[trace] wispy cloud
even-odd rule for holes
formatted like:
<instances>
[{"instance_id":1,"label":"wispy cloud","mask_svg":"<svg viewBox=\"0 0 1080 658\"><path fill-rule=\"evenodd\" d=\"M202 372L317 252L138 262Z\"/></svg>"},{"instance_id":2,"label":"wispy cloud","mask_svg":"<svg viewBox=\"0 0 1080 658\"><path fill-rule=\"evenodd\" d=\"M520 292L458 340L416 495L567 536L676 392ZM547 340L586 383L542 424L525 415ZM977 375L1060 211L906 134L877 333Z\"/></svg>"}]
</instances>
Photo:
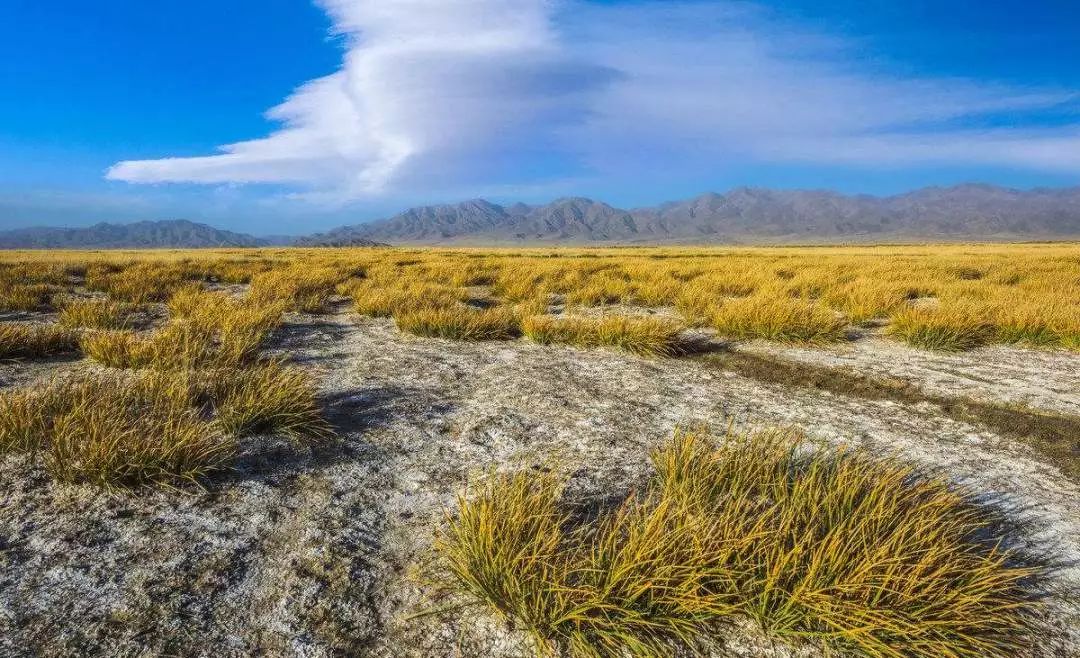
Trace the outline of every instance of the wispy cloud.
<instances>
[{"instance_id":1,"label":"wispy cloud","mask_svg":"<svg viewBox=\"0 0 1080 658\"><path fill-rule=\"evenodd\" d=\"M591 177L737 161L893 166L924 163L999 165L1080 173L1080 132L1075 91L1019 88L969 80L903 77L861 63L857 44L789 24L750 4L717 2L596 3L547 0L321 0L348 45L339 72L303 85L268 115L283 126L266 138L224 146L218 155L121 162L108 171L108 178L139 183L268 183L297 185L310 198L349 200L381 195L528 185L579 174ZM1074 120L1040 126L1043 112L1065 113Z\"/></svg>"}]
</instances>

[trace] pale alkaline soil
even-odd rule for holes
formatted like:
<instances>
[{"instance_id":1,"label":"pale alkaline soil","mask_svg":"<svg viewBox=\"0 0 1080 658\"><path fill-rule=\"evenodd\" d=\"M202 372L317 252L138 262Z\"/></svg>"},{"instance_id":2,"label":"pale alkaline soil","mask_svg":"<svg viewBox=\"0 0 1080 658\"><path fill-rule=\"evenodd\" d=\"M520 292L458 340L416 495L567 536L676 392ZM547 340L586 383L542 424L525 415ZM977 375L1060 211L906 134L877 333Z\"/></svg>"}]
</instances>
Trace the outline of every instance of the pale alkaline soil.
<instances>
[{"instance_id":1,"label":"pale alkaline soil","mask_svg":"<svg viewBox=\"0 0 1080 658\"><path fill-rule=\"evenodd\" d=\"M493 468L557 468L573 474L571 496L600 501L619 497L644 480L648 453L682 423L712 426L794 424L827 441L863 444L901 455L972 486L1011 510L1017 544L1042 553L1059 565L1051 575L1044 625L1030 654L1045 657L1080 656L1080 611L1073 597L1080 580L1080 488L1018 440L998 436L984 427L954 420L930 403L903 404L768 383L735 374L704 358L644 359L613 351L539 346L526 341L471 343L415 338L400 334L391 321L341 315L291 317L278 332L274 348L319 376L327 412L341 436L338 445L302 452L267 437L252 440L237 472L212 479L206 492L154 490L112 493L55 484L19 457L0 462L0 655L203 656L528 656L530 650L515 633L480 609L437 612L441 602L430 597L430 538L464 485ZM998 348L944 356L872 340L825 350L748 345L780 357L855 369L877 376L908 377L930 390L1073 413L1078 410L1080 355ZM720 656L817 655L772 645L742 626L732 628ZM71 360L40 364L0 364L0 385L31 382L56 369L87 367Z\"/></svg>"}]
</instances>

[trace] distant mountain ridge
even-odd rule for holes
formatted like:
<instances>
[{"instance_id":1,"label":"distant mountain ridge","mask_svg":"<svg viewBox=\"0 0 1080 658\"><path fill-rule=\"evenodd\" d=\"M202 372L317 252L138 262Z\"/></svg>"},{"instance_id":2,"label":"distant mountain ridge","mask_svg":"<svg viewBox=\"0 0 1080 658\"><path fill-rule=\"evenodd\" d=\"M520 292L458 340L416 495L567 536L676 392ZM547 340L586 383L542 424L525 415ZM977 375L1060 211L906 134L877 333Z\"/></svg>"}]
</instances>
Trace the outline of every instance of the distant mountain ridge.
<instances>
[{"instance_id":1,"label":"distant mountain ridge","mask_svg":"<svg viewBox=\"0 0 1080 658\"><path fill-rule=\"evenodd\" d=\"M950 187L931 187L893 196L845 195L829 191L785 191L740 187L725 194L709 193L691 199L627 210L582 197L565 198L540 206L518 204L503 206L479 199L459 203L414 208L384 220L342 227L296 240L296 244L345 246L364 241L425 244L572 243L659 243L863 241L897 239L1055 239L1080 237L1080 188L1018 190L987 185L969 184Z\"/></svg>"},{"instance_id":2,"label":"distant mountain ridge","mask_svg":"<svg viewBox=\"0 0 1080 658\"><path fill-rule=\"evenodd\" d=\"M342 247L399 244L476 244L614 244L809 243L926 240L991 240L1080 239L1080 187L1022 190L976 184L947 187L929 187L894 196L846 195L828 191L788 191L746 187L643 208L622 209L584 197L561 198L544 205L513 204L504 206L480 199L451 204L416 207L382 220L347 226L303 237L273 236L256 237L185 220L146 221L129 224L102 223L83 228L37 227L0 231L0 249L177 248L256 247L279 245Z\"/></svg>"},{"instance_id":3,"label":"distant mountain ridge","mask_svg":"<svg viewBox=\"0 0 1080 658\"><path fill-rule=\"evenodd\" d=\"M101 223L83 228L36 227L0 231L0 249L54 249L115 248L199 248L222 247L258 247L273 244L270 240L255 237L251 235L217 229L208 225L184 220L166 220L162 221L145 221L128 224Z\"/></svg>"}]
</instances>

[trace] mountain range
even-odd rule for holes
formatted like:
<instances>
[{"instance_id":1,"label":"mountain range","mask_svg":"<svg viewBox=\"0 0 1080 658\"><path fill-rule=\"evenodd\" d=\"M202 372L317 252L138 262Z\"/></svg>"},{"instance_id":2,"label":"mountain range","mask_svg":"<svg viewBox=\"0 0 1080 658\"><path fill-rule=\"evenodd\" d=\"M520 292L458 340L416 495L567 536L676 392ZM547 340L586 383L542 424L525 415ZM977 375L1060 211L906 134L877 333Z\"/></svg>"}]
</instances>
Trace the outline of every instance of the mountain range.
<instances>
[{"instance_id":1,"label":"mountain range","mask_svg":"<svg viewBox=\"0 0 1080 658\"><path fill-rule=\"evenodd\" d=\"M1080 238L1080 187L1022 190L970 183L951 187L931 187L893 196L845 195L828 191L782 191L758 188L738 188L725 194L709 193L690 199L643 208L622 209L584 197L563 198L544 205L501 205L480 199L460 203L413 208L392 217L297 238L255 236L223 230L184 220L95 225L87 228L26 228L0 232L0 248L149 248L252 247L287 244L302 246L377 246L385 244L607 244L806 243L929 240L1011 240Z\"/></svg>"},{"instance_id":2,"label":"mountain range","mask_svg":"<svg viewBox=\"0 0 1080 658\"><path fill-rule=\"evenodd\" d=\"M144 221L127 224L100 223L84 228L33 227L0 232L0 248L13 249L149 248L255 247L271 245L271 240L219 229L207 225L184 220L167 220L163 221Z\"/></svg>"},{"instance_id":3,"label":"mountain range","mask_svg":"<svg viewBox=\"0 0 1080 658\"><path fill-rule=\"evenodd\" d=\"M581 243L715 243L871 241L913 239L1055 239L1080 237L1080 188L1018 190L985 185L970 184L951 187L930 187L894 196L845 195L828 191L783 191L741 187L725 194L709 193L691 199L626 210L583 197L565 198L543 205L516 204L503 206L479 199L456 204L414 208L387 219L340 228L299 239L299 245L346 245L355 240L426 244Z\"/></svg>"}]
</instances>

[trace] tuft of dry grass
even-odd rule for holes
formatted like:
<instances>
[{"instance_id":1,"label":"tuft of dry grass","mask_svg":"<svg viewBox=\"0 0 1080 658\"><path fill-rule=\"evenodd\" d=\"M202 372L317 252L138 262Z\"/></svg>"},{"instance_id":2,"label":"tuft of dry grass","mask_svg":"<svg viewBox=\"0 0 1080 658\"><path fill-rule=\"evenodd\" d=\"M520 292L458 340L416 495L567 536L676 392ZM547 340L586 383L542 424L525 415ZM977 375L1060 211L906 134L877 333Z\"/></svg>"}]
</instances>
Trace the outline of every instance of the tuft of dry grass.
<instances>
[{"instance_id":1,"label":"tuft of dry grass","mask_svg":"<svg viewBox=\"0 0 1080 658\"><path fill-rule=\"evenodd\" d=\"M119 368L152 368L164 370L185 370L198 367L236 367L252 361L270 333L279 324L284 308L283 302L260 305L197 289L184 288L175 295L169 305L173 316L168 324L153 332L115 331L85 335L80 342L87 357L106 365Z\"/></svg>"},{"instance_id":2,"label":"tuft of dry grass","mask_svg":"<svg viewBox=\"0 0 1080 658\"><path fill-rule=\"evenodd\" d=\"M801 299L793 299L777 294L760 294L750 297L726 300L712 311L709 322L721 335L729 338L750 339L758 338L786 342L818 343L839 341L845 338L846 321L821 304Z\"/></svg>"},{"instance_id":3,"label":"tuft of dry grass","mask_svg":"<svg viewBox=\"0 0 1080 658\"><path fill-rule=\"evenodd\" d=\"M521 318L511 310L501 308L478 310L463 306L446 308L427 308L403 312L395 316L395 322L400 330L419 336L460 340L503 340L515 338L521 335Z\"/></svg>"},{"instance_id":4,"label":"tuft of dry grass","mask_svg":"<svg viewBox=\"0 0 1080 658\"><path fill-rule=\"evenodd\" d=\"M1037 605L1026 588L1036 570L1014 565L1012 555L1000 548L994 517L973 503L969 494L901 463L856 451L810 446L796 432L771 431L716 440L700 433L683 432L652 456L656 475L642 495L630 497L615 510L597 517L579 514L561 500L561 480L534 472L492 476L477 492L463 494L434 544L449 574L451 588L530 633L541 655L606 656L705 655L717 629L737 618L750 618L773 637L794 642L815 641L828 652L841 651L874 658L994 658L1014 655L1029 642L1030 614Z\"/></svg>"},{"instance_id":5,"label":"tuft of dry grass","mask_svg":"<svg viewBox=\"0 0 1080 658\"><path fill-rule=\"evenodd\" d=\"M128 326L130 317L135 308L132 304L107 300L85 299L67 301L61 307L57 322L62 326L73 329L119 329Z\"/></svg>"},{"instance_id":6,"label":"tuft of dry grass","mask_svg":"<svg viewBox=\"0 0 1080 658\"><path fill-rule=\"evenodd\" d=\"M55 290L52 285L42 284L17 284L0 280L0 312L17 311L29 312L39 310L49 305L52 295Z\"/></svg>"},{"instance_id":7,"label":"tuft of dry grass","mask_svg":"<svg viewBox=\"0 0 1080 658\"><path fill-rule=\"evenodd\" d=\"M117 377L91 373L53 382L41 389L5 392L0 398L0 410L5 412L0 425L0 450L28 452L41 457L48 472L59 481L88 483L106 487L195 482L210 472L223 468L234 453L234 446L191 405L186 386L181 380L154 375L141 377Z\"/></svg>"},{"instance_id":8,"label":"tuft of dry grass","mask_svg":"<svg viewBox=\"0 0 1080 658\"><path fill-rule=\"evenodd\" d=\"M264 433L277 433L296 442L325 440L332 435L332 428L323 416L317 397L317 388L308 375L298 368L288 368L276 362L266 362L247 368L206 373L203 378L215 401L215 423L229 435L242 436Z\"/></svg>"},{"instance_id":9,"label":"tuft of dry grass","mask_svg":"<svg viewBox=\"0 0 1080 658\"><path fill-rule=\"evenodd\" d=\"M44 357L78 352L78 334L66 328L50 324L12 323L0 323L0 358L27 358Z\"/></svg>"},{"instance_id":10,"label":"tuft of dry grass","mask_svg":"<svg viewBox=\"0 0 1080 658\"><path fill-rule=\"evenodd\" d=\"M523 333L533 341L543 344L568 344L584 347L616 347L643 356L674 356L680 352L682 327L672 321L651 317L610 316L599 318L560 318L544 315L527 317L522 324Z\"/></svg>"},{"instance_id":11,"label":"tuft of dry grass","mask_svg":"<svg viewBox=\"0 0 1080 658\"><path fill-rule=\"evenodd\" d=\"M448 308L455 307L465 299L461 291L442 285L411 282L388 285L372 281L367 281L353 287L351 291L354 303L354 310L359 314L374 317L389 317L421 310Z\"/></svg>"},{"instance_id":12,"label":"tuft of dry grass","mask_svg":"<svg viewBox=\"0 0 1080 658\"><path fill-rule=\"evenodd\" d=\"M929 307L907 306L892 315L887 330L888 334L916 347L942 351L962 351L982 346L991 341L994 335L994 326L979 307L969 303L957 303Z\"/></svg>"}]
</instances>

